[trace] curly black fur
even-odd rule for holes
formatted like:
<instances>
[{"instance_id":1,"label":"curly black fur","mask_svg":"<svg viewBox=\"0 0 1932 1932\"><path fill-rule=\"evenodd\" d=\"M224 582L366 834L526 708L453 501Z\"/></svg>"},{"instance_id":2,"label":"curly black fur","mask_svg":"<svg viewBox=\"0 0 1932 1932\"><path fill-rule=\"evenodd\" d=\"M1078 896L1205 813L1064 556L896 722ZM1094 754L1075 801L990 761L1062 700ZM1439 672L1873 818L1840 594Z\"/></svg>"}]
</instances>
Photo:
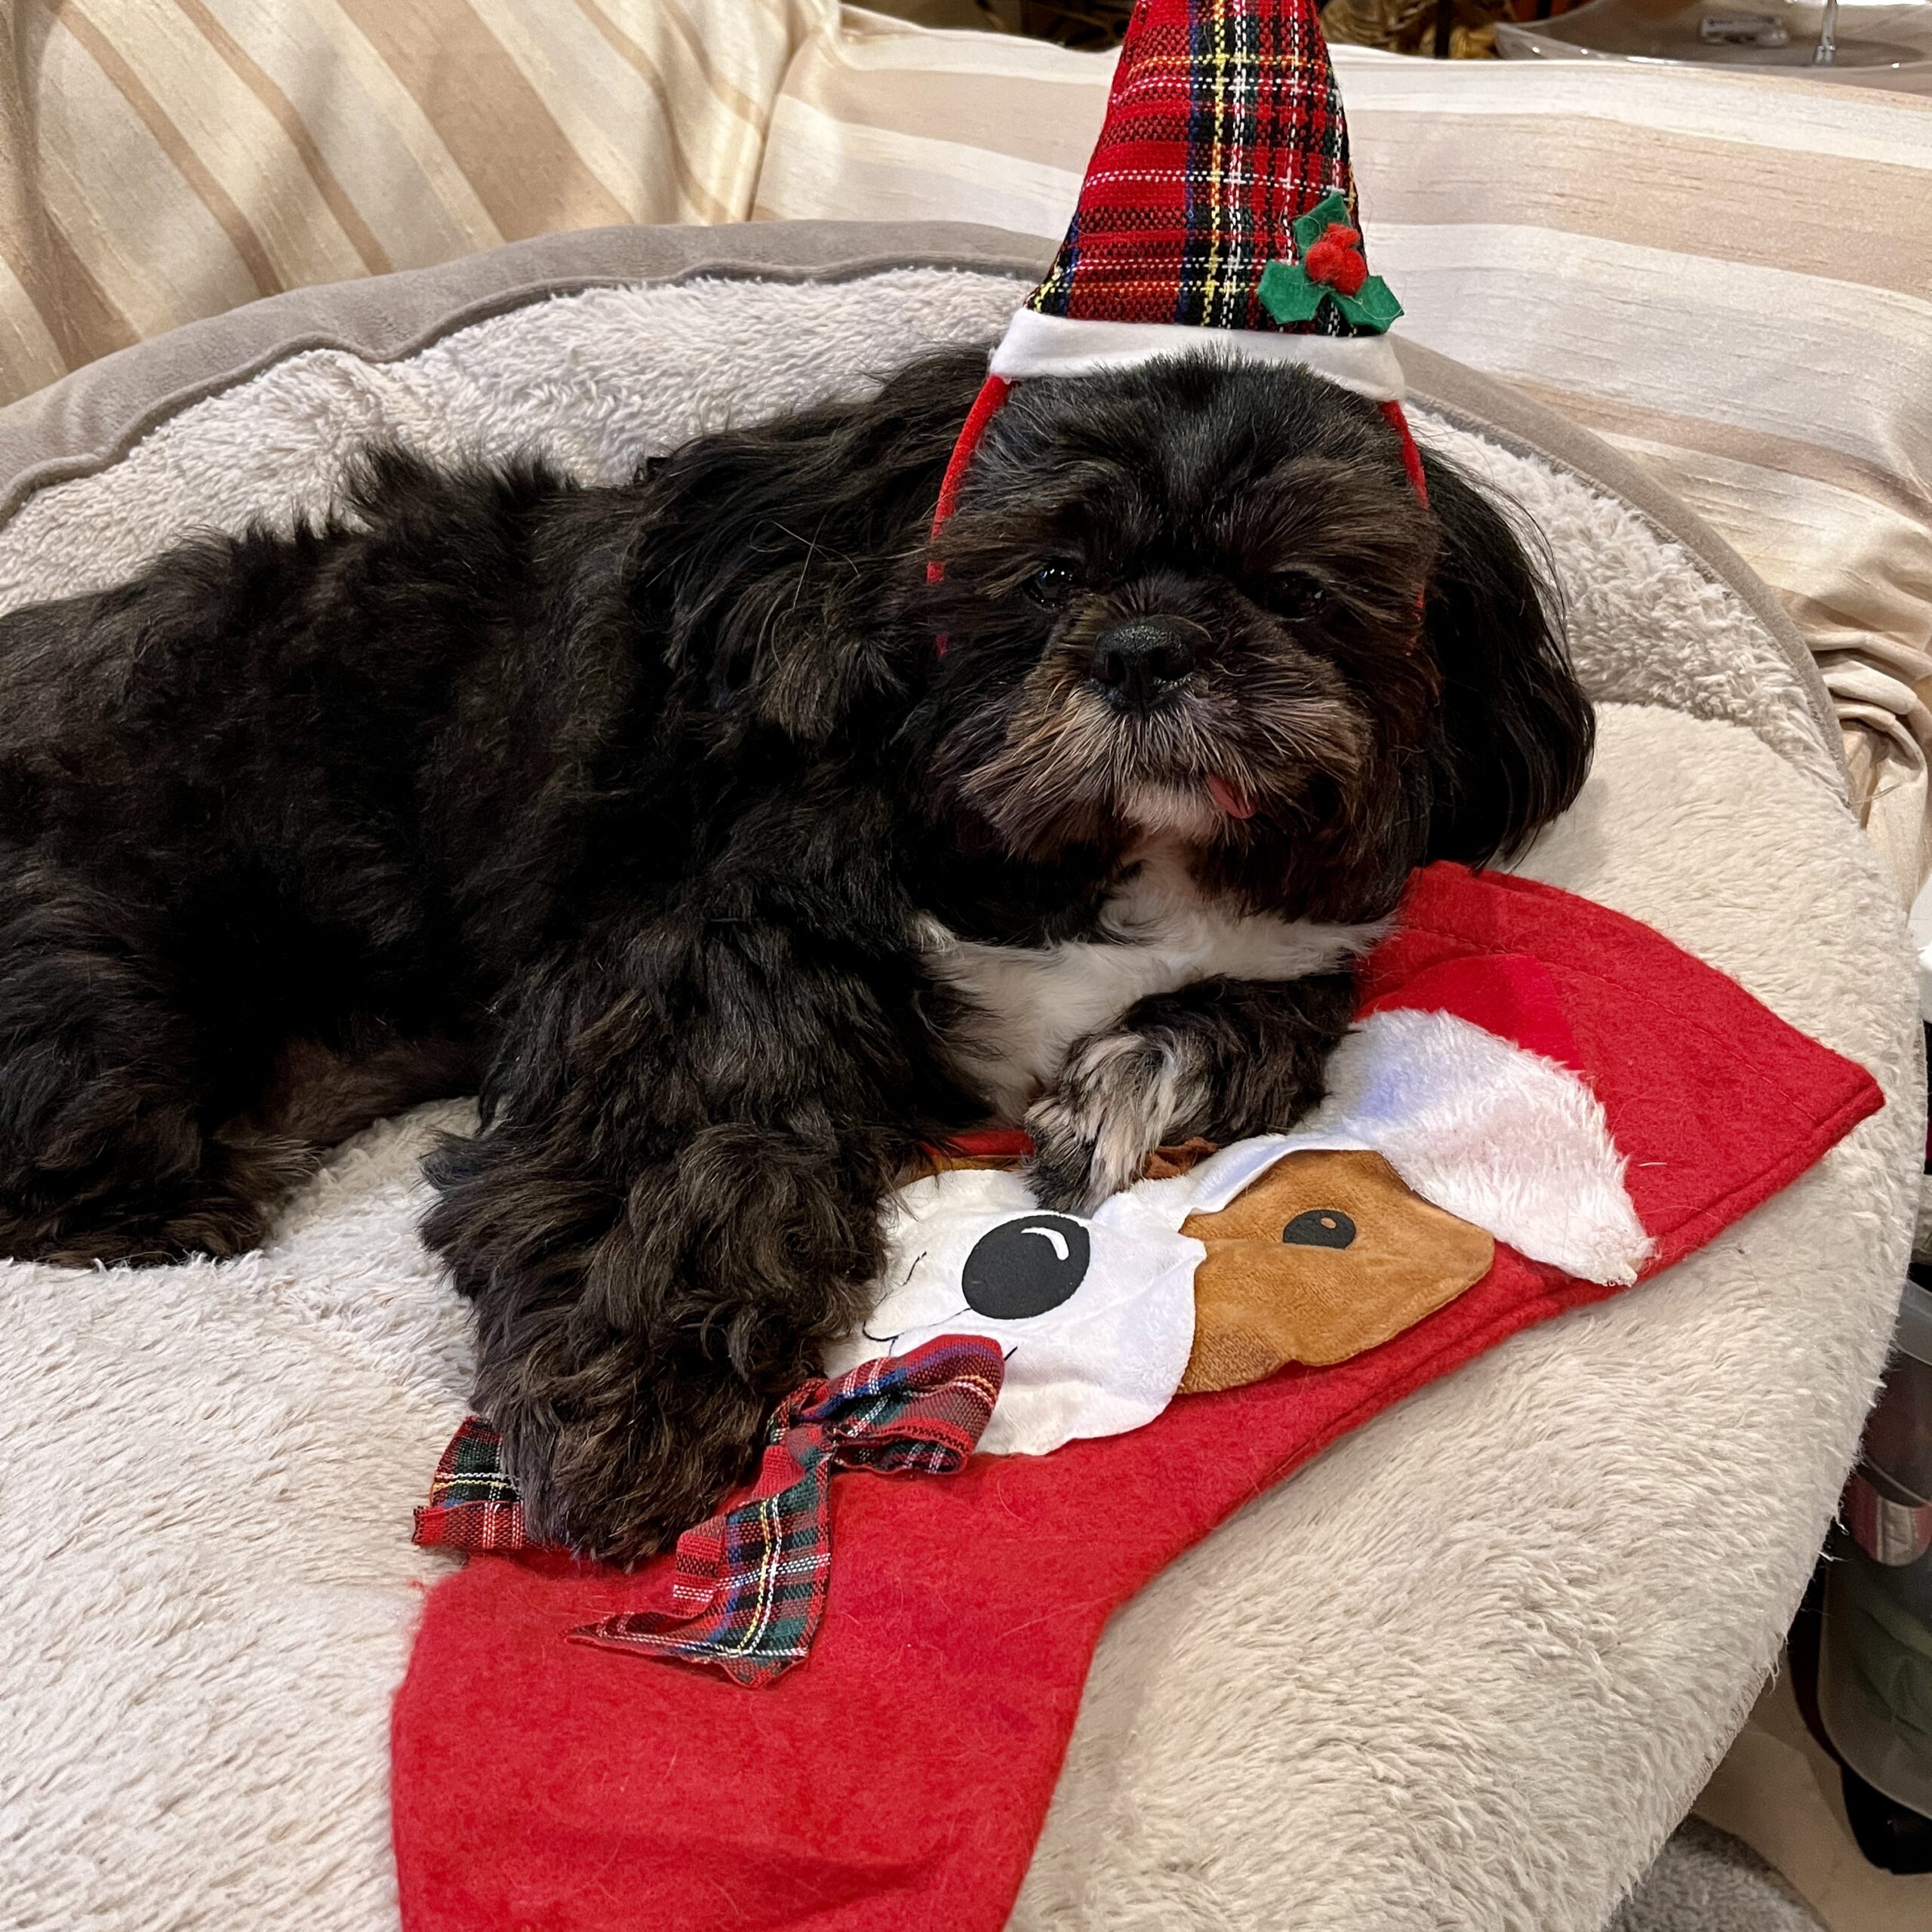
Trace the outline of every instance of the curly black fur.
<instances>
[{"instance_id":1,"label":"curly black fur","mask_svg":"<svg viewBox=\"0 0 1932 1932\"><path fill-rule=\"evenodd\" d=\"M1093 933L1166 811L1200 820L1210 780L1252 809L1182 829L1201 891L1281 915L1367 921L1389 911L1411 868L1438 855L1478 863L1517 845L1575 794L1592 730L1524 550L1493 506L1437 460L1424 512L1373 408L1310 377L1194 361L1108 380L1026 384L992 426L929 584L924 537L941 472L985 361L966 352L915 364L869 398L698 441L612 488L577 487L535 464L447 474L383 452L323 526L189 543L128 585L0 619L0 1251L80 1263L242 1251L316 1149L381 1112L481 1080L483 1130L436 1153L426 1235L478 1309L478 1404L500 1426L537 1531L618 1558L662 1545L743 1471L767 1407L854 1318L881 1255L878 1203L918 1149L983 1118L960 998L927 970L921 932L1035 946ZM1116 1023L1186 1072L1194 1126L1227 1134L1283 1125L1319 1094L1321 1060L1348 1020L1346 974L1287 983L1211 980L1148 1001ZM1166 627L1158 688L1097 686L1097 650L1133 623ZM1069 1199L1093 1180L1079 1146L1042 1146L1042 1188Z\"/></svg>"}]
</instances>

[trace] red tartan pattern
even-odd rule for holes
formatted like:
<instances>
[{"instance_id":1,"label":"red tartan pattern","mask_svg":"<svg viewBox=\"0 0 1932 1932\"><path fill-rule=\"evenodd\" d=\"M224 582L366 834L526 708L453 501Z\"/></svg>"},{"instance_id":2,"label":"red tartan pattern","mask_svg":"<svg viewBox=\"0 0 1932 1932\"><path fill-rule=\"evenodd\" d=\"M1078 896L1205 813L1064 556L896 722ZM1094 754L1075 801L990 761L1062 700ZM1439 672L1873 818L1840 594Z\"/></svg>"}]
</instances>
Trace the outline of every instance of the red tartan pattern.
<instances>
[{"instance_id":1,"label":"red tartan pattern","mask_svg":"<svg viewBox=\"0 0 1932 1932\"><path fill-rule=\"evenodd\" d=\"M742 1684L768 1685L807 1656L823 1611L831 1562L829 1482L836 1469L863 1469L883 1474L955 1472L976 1447L1002 1386L1004 1358L996 1343L976 1337L943 1336L901 1357L870 1361L834 1380L815 1380L792 1393L774 1413L757 1480L741 1502L681 1535L675 1550L670 1607L624 1611L568 1632L577 1641L715 1668ZM504 1554L528 1548L521 1502L500 1458L500 1437L475 1417L467 1419L439 1463L428 1506L417 1511L416 1542Z\"/></svg>"},{"instance_id":2,"label":"red tartan pattern","mask_svg":"<svg viewBox=\"0 0 1932 1932\"><path fill-rule=\"evenodd\" d=\"M478 1417L467 1417L444 1453L432 1481L428 1504L416 1509L413 1540L420 1546L450 1547L476 1552L510 1552L528 1547L522 1503L500 1460L500 1436Z\"/></svg>"},{"instance_id":3,"label":"red tartan pattern","mask_svg":"<svg viewBox=\"0 0 1932 1932\"><path fill-rule=\"evenodd\" d=\"M1072 221L1051 270L1029 302L1038 312L1078 318L1281 331L1256 295L1268 262L1299 259L1291 223L1332 192L1346 195L1351 225L1357 217L1344 117L1313 0L1140 0L1124 43L1105 120ZM1289 333L1365 334L1325 303L1312 321L1294 325Z\"/></svg>"}]
</instances>

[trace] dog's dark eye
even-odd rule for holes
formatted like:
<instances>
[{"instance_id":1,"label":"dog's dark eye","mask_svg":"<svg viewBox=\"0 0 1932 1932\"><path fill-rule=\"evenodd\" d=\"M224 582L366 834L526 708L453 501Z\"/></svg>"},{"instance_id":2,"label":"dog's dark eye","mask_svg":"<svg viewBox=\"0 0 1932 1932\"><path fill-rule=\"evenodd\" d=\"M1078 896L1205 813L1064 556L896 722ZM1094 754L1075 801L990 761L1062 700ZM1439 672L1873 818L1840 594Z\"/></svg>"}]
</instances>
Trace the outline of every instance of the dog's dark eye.
<instances>
[{"instance_id":1,"label":"dog's dark eye","mask_svg":"<svg viewBox=\"0 0 1932 1932\"><path fill-rule=\"evenodd\" d=\"M1326 586L1304 571L1290 571L1274 574L1266 580L1263 599L1276 614L1294 620L1309 620L1320 613L1330 599Z\"/></svg>"},{"instance_id":2,"label":"dog's dark eye","mask_svg":"<svg viewBox=\"0 0 1932 1932\"><path fill-rule=\"evenodd\" d=\"M1045 608L1055 609L1063 605L1075 586L1076 579L1072 568L1065 563L1056 561L1043 565L1028 582L1025 587L1028 597Z\"/></svg>"}]
</instances>

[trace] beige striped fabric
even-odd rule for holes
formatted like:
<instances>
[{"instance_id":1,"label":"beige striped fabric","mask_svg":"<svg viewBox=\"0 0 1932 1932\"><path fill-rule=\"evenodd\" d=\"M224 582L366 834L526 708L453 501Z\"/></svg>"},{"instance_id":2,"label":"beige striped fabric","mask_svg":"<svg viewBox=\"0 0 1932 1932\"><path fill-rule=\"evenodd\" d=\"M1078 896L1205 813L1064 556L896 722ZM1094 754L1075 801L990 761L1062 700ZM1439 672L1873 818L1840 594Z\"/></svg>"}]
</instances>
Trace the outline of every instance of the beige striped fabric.
<instances>
[{"instance_id":1,"label":"beige striped fabric","mask_svg":"<svg viewBox=\"0 0 1932 1932\"><path fill-rule=\"evenodd\" d=\"M1794 79L1596 63L1432 63L1343 48L1336 50L1375 263L1405 303L1411 337L1518 386L1622 448L1718 528L1778 592L1815 650L1836 697L1867 826L1908 888L1927 871L1927 758L1932 740L1932 100ZM1103 111L1112 60L983 34L928 32L849 8L800 50L774 112L755 211L761 217L955 217L1058 238Z\"/></svg>"},{"instance_id":2,"label":"beige striped fabric","mask_svg":"<svg viewBox=\"0 0 1932 1932\"><path fill-rule=\"evenodd\" d=\"M771 106L792 53L831 14L831 0L0 0L0 401L10 400L109 350L278 291L443 261L531 235L617 223L717 222L748 216Z\"/></svg>"}]
</instances>

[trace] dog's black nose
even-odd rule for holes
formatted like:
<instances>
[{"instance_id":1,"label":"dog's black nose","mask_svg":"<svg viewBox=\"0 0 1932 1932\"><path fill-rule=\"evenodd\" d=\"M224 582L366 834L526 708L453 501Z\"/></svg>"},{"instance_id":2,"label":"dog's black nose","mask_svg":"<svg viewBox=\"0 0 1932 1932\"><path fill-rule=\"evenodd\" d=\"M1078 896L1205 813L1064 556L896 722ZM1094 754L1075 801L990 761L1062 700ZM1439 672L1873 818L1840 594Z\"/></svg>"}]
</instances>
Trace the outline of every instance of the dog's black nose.
<instances>
[{"instance_id":1,"label":"dog's black nose","mask_svg":"<svg viewBox=\"0 0 1932 1932\"><path fill-rule=\"evenodd\" d=\"M1195 648L1188 631L1165 619L1139 619L1118 626L1106 633L1095 646L1090 672L1094 681L1121 700L1137 706L1149 703L1167 688L1188 675L1195 663Z\"/></svg>"}]
</instances>

